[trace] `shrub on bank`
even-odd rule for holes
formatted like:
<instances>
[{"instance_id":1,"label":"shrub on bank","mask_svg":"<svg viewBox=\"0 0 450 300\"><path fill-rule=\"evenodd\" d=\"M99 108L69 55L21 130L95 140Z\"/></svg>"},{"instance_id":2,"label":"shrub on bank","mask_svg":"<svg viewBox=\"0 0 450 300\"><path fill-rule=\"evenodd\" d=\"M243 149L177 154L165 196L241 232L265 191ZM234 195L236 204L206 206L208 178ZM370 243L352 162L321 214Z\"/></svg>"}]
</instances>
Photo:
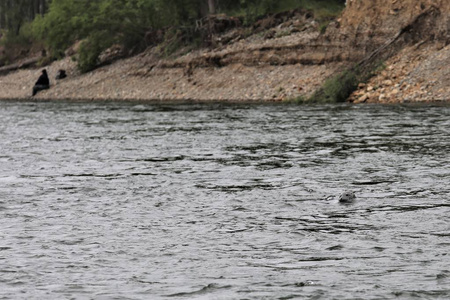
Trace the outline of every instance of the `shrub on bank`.
<instances>
[{"instance_id":1,"label":"shrub on bank","mask_svg":"<svg viewBox=\"0 0 450 300\"><path fill-rule=\"evenodd\" d=\"M195 29L197 21L208 14L208 0L100 0L96 1L88 0L54 0L49 3L48 11L43 15L38 15L31 24L26 25L27 32L19 33L18 39L25 37L29 41L44 41L51 57L57 59L63 56L66 49L78 41L84 41L77 60L82 71L88 71L96 67L99 61L98 57L105 50L114 45L120 45L127 54L135 53L150 46L145 39L147 32L169 27L183 33L181 40L164 44L171 48L163 53L176 53L175 47L182 47L188 44L201 45ZM247 25L264 15L299 8L311 9L320 22L326 22L327 18L338 15L344 6L344 0L216 0L216 12L232 16L238 16Z\"/></svg>"},{"instance_id":2,"label":"shrub on bank","mask_svg":"<svg viewBox=\"0 0 450 300\"><path fill-rule=\"evenodd\" d=\"M358 87L360 83L365 83L372 77L386 67L383 61L376 61L364 67L357 65L351 68L345 70L327 79L324 83L321 88L316 91L313 95L309 97L301 96L293 100L294 102L301 103L334 103L345 102L349 97Z\"/></svg>"},{"instance_id":3,"label":"shrub on bank","mask_svg":"<svg viewBox=\"0 0 450 300\"><path fill-rule=\"evenodd\" d=\"M310 100L311 102L324 103L332 103L345 102L346 100L357 87L359 82L358 76L359 72L355 70L347 70L333 77L326 80L323 86L320 90L313 94Z\"/></svg>"}]
</instances>

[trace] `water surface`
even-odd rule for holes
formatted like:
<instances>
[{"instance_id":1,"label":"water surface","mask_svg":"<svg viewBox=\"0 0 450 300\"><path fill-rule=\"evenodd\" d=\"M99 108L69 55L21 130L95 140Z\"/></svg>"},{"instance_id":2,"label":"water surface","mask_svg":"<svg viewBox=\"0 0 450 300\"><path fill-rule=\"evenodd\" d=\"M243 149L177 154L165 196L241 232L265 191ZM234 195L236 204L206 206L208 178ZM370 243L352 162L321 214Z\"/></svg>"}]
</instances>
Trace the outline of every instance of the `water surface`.
<instances>
[{"instance_id":1,"label":"water surface","mask_svg":"<svg viewBox=\"0 0 450 300\"><path fill-rule=\"evenodd\" d=\"M191 104L170 105L130 103L0 102L0 299L412 299L449 299L450 295L450 106L322 106ZM346 189L355 191L358 201L349 205L338 204L337 196Z\"/></svg>"}]
</instances>

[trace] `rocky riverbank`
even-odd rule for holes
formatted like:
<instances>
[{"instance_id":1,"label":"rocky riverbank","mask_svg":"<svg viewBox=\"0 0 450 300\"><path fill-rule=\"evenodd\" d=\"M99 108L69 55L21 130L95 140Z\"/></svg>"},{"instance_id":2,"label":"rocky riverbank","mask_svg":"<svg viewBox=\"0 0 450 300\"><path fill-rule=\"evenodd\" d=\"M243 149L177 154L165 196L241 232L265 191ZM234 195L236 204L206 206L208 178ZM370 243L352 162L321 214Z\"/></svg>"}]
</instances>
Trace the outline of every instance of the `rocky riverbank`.
<instances>
[{"instance_id":1,"label":"rocky riverbank","mask_svg":"<svg viewBox=\"0 0 450 300\"><path fill-rule=\"evenodd\" d=\"M51 88L38 94L36 99L70 99L165 100L278 101L308 97L321 86L326 79L363 61L378 62L382 67L376 69L373 77L350 96L348 101L358 103L450 100L450 75L448 69L450 58L448 16L450 5L445 1L432 0L424 1L419 5L414 1L377 0L373 1L350 1L341 18L330 23L325 33L321 31L320 25L310 12L300 10L288 13L271 16L260 21L251 28L233 27L213 37L211 47L176 55L171 58L163 57L157 45L134 57L119 60L85 74L80 74L73 59L69 57L46 66L51 78ZM0 77L0 99L25 99L30 97L32 85L40 74L40 68L16 70ZM65 69L69 77L59 81L53 79L59 69Z\"/></svg>"},{"instance_id":2,"label":"rocky riverbank","mask_svg":"<svg viewBox=\"0 0 450 300\"><path fill-rule=\"evenodd\" d=\"M450 101L450 70L448 65L450 61L450 46L445 47L440 49L441 45L432 44L424 46L414 46L406 48L396 55L385 62L385 67L366 83L360 84L358 90L353 93L349 98L349 102L360 103L386 103L419 102Z\"/></svg>"},{"instance_id":3,"label":"rocky riverbank","mask_svg":"<svg viewBox=\"0 0 450 300\"><path fill-rule=\"evenodd\" d=\"M57 71L62 68L66 70L68 78L57 81L51 78L51 88L38 94L35 99L84 99L101 100L105 99L120 100L185 100L208 101L212 100L231 101L279 101L294 98L305 93L310 93L320 86L321 82L331 74L338 64L333 69L329 66L321 65L304 67L300 65L276 66L247 66L240 64L234 64L220 68L195 68L190 75L186 75L186 68L154 68L150 71L142 71L144 57L136 57L119 61L113 64L82 75L78 74L75 63L68 58L46 67L50 75L56 75ZM7 99L24 99L30 97L32 86L40 73L40 69L22 70L0 77L0 98ZM316 74L315 78L309 77L312 73Z\"/></svg>"}]
</instances>

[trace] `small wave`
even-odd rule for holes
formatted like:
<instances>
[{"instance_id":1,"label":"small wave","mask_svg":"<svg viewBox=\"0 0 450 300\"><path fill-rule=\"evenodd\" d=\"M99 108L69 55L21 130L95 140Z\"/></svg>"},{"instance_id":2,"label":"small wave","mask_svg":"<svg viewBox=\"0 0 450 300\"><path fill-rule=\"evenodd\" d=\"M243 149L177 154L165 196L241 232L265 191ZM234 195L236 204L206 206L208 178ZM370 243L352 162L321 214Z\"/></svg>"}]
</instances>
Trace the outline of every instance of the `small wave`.
<instances>
[{"instance_id":1,"label":"small wave","mask_svg":"<svg viewBox=\"0 0 450 300\"><path fill-rule=\"evenodd\" d=\"M124 174L117 173L111 174L103 174L85 173L82 173L78 174L64 174L63 177L88 177L107 178L115 178L124 176Z\"/></svg>"},{"instance_id":2,"label":"small wave","mask_svg":"<svg viewBox=\"0 0 450 300\"><path fill-rule=\"evenodd\" d=\"M75 245L80 244L84 242L84 239L75 239L73 240L56 240L55 242L59 244L72 246Z\"/></svg>"},{"instance_id":3,"label":"small wave","mask_svg":"<svg viewBox=\"0 0 450 300\"><path fill-rule=\"evenodd\" d=\"M390 180L369 180L367 181L355 181L351 183L354 185L376 185L388 183L388 184L393 183L397 182L396 181Z\"/></svg>"},{"instance_id":4,"label":"small wave","mask_svg":"<svg viewBox=\"0 0 450 300\"><path fill-rule=\"evenodd\" d=\"M237 185L213 185L197 184L196 186L197 188L201 188L219 191L222 192L237 192L248 191L256 189L269 190L273 189L275 187L271 184L263 184L259 184Z\"/></svg>"},{"instance_id":5,"label":"small wave","mask_svg":"<svg viewBox=\"0 0 450 300\"><path fill-rule=\"evenodd\" d=\"M448 295L450 294L450 289L445 289L441 290L429 290L407 291L401 291L393 292L394 296L398 297L402 297L404 299L421 299L424 297L428 299L431 297L434 299L448 299Z\"/></svg>"},{"instance_id":6,"label":"small wave","mask_svg":"<svg viewBox=\"0 0 450 300\"><path fill-rule=\"evenodd\" d=\"M436 279L438 280L442 280L446 279L450 277L450 271L444 271L436 275Z\"/></svg>"},{"instance_id":7,"label":"small wave","mask_svg":"<svg viewBox=\"0 0 450 300\"><path fill-rule=\"evenodd\" d=\"M205 294L214 292L215 291L225 289L229 289L233 286L229 285L221 286L212 283L205 286L198 290L190 292L184 292L167 295L167 297L188 297L192 296Z\"/></svg>"},{"instance_id":8,"label":"small wave","mask_svg":"<svg viewBox=\"0 0 450 300\"><path fill-rule=\"evenodd\" d=\"M186 159L186 157L181 155L177 156L167 157L157 157L145 158L136 160L136 161L151 162L169 162L178 161Z\"/></svg>"}]
</instances>

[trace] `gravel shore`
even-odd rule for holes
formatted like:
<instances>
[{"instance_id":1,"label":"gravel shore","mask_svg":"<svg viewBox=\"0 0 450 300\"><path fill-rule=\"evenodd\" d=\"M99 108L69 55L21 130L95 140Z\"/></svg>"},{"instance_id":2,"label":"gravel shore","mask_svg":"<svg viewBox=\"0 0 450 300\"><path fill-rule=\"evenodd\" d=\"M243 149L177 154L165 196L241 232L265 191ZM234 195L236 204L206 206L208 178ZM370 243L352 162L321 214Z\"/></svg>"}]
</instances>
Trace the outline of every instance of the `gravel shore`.
<instances>
[{"instance_id":1,"label":"gravel shore","mask_svg":"<svg viewBox=\"0 0 450 300\"><path fill-rule=\"evenodd\" d=\"M155 67L148 71L143 71L146 64L143 55L118 61L110 65L98 69L86 74L79 74L76 68L76 64L69 58L56 62L46 67L51 80L51 88L36 95L36 99L82 99L143 100L187 100L208 101L212 100L227 101L281 101L312 93L329 76L338 68L341 64L304 66L300 64L281 66L264 65L260 66L247 66L240 64L234 64L219 68L207 67L193 69L190 75L186 75L186 68L163 68ZM0 98L7 99L25 99L30 97L33 84L40 75L41 69L16 71L0 78ZM65 69L69 77L58 81L54 79L59 69Z\"/></svg>"},{"instance_id":2,"label":"gravel shore","mask_svg":"<svg viewBox=\"0 0 450 300\"><path fill-rule=\"evenodd\" d=\"M57 61L46 67L51 80L51 88L38 94L34 99L71 100L116 100L203 101L281 101L311 94L330 76L344 65L337 63L304 66L300 64L277 66L266 65L258 66L247 66L237 63L218 68L208 67L193 69L188 76L185 68L180 67L170 68L147 68L148 60L143 54L135 57L124 59L86 74L79 74L75 63L69 58ZM408 48L386 62L386 67L378 72L368 83L360 85L359 89L348 99L351 103L392 103L413 102L450 101L450 75L447 64L450 60L450 45L441 49L436 49L436 45L431 45L423 49L414 49ZM32 87L42 69L27 69L16 71L4 76L0 76L0 99L30 99ZM62 80L54 80L59 69L65 69L69 77Z\"/></svg>"}]
</instances>

